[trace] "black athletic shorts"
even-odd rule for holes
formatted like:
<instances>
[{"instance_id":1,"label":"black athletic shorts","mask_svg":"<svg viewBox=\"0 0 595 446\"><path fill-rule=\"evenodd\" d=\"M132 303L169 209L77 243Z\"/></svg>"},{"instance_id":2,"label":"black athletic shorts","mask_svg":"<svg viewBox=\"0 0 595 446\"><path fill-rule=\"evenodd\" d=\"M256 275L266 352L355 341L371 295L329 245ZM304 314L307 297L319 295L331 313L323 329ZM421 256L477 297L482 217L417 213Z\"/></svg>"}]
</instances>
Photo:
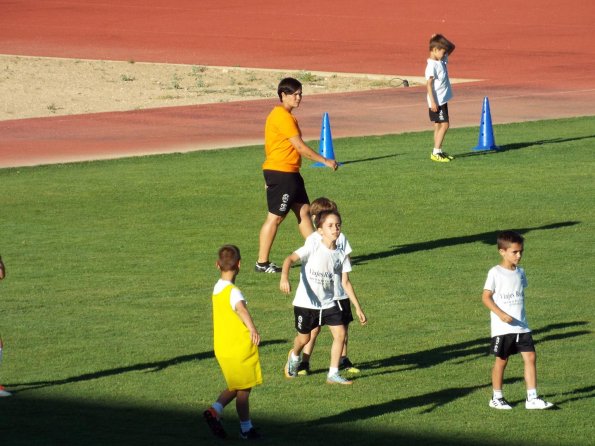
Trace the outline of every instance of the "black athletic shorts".
<instances>
[{"instance_id":1,"label":"black athletic shorts","mask_svg":"<svg viewBox=\"0 0 595 446\"><path fill-rule=\"evenodd\" d=\"M270 213L280 216L285 216L291 209L295 203L306 204L310 203L305 187L304 181L299 172L294 173L269 170L263 170L266 186L268 209Z\"/></svg>"},{"instance_id":2,"label":"black athletic shorts","mask_svg":"<svg viewBox=\"0 0 595 446\"><path fill-rule=\"evenodd\" d=\"M446 103L438 107L438 111L434 112L430 107L429 111L429 115L430 121L437 123L448 122L449 122L448 103Z\"/></svg>"},{"instance_id":3,"label":"black athletic shorts","mask_svg":"<svg viewBox=\"0 0 595 446\"><path fill-rule=\"evenodd\" d=\"M354 320L352 312L350 300L348 299L343 299L339 300L336 300L337 304L341 310L342 318L343 325L347 326L348 324Z\"/></svg>"},{"instance_id":4,"label":"black athletic shorts","mask_svg":"<svg viewBox=\"0 0 595 446\"><path fill-rule=\"evenodd\" d=\"M335 326L339 325L343 325L342 313L338 306L323 310L311 309L302 307L294 306L295 327L299 333L304 334L310 333L313 329L323 325Z\"/></svg>"},{"instance_id":5,"label":"black athletic shorts","mask_svg":"<svg viewBox=\"0 0 595 446\"><path fill-rule=\"evenodd\" d=\"M535 348L531 333L521 333L517 334L513 333L497 336L491 338L490 350L492 354L500 358L505 359L514 354L521 352L535 352Z\"/></svg>"}]
</instances>

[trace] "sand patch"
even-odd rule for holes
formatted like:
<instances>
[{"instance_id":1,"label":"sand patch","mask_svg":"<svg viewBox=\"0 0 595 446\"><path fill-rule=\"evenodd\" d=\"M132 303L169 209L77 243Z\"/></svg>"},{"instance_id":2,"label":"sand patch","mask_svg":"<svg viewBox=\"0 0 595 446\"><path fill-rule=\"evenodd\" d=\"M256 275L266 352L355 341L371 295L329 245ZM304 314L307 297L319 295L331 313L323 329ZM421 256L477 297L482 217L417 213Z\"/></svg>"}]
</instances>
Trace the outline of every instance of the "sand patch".
<instances>
[{"instance_id":1,"label":"sand patch","mask_svg":"<svg viewBox=\"0 0 595 446\"><path fill-rule=\"evenodd\" d=\"M0 95L3 99L0 111L0 120L4 120L116 111L123 111L153 108L272 98L276 98L276 90L279 80L287 76L298 78L304 85L304 95L360 91L387 88L403 88L403 79L407 79L410 86L422 85L425 79L411 76L335 73L308 71L291 71L245 68L115 61L72 59L0 55Z\"/></svg>"}]
</instances>

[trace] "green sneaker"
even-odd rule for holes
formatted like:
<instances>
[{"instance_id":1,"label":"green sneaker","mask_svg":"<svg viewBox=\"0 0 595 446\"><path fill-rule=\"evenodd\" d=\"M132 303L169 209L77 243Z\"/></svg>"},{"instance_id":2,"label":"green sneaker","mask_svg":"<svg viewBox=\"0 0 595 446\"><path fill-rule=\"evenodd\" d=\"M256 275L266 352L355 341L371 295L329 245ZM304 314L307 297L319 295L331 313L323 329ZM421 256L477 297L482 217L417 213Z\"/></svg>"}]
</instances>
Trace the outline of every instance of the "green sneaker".
<instances>
[{"instance_id":1,"label":"green sneaker","mask_svg":"<svg viewBox=\"0 0 595 446\"><path fill-rule=\"evenodd\" d=\"M349 359L349 358L346 357L340 361L339 369L351 374L359 374L360 370L356 367L353 364Z\"/></svg>"},{"instance_id":2,"label":"green sneaker","mask_svg":"<svg viewBox=\"0 0 595 446\"><path fill-rule=\"evenodd\" d=\"M441 151L440 153L434 154L432 154L430 158L432 161L441 162L450 162L451 158L450 158L443 153Z\"/></svg>"},{"instance_id":3,"label":"green sneaker","mask_svg":"<svg viewBox=\"0 0 595 446\"><path fill-rule=\"evenodd\" d=\"M297 369L297 372L298 376L306 376L310 374L310 369L309 362L301 361Z\"/></svg>"}]
</instances>

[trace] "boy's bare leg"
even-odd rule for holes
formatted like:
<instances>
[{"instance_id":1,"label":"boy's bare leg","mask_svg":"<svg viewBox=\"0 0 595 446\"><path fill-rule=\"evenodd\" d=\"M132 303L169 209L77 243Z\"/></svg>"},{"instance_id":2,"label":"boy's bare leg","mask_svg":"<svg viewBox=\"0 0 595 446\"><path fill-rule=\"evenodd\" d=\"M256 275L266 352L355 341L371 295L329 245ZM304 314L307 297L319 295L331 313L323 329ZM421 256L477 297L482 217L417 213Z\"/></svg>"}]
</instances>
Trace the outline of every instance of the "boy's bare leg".
<instances>
[{"instance_id":1,"label":"boy's bare leg","mask_svg":"<svg viewBox=\"0 0 595 446\"><path fill-rule=\"evenodd\" d=\"M345 329L345 338L341 355L342 357L346 357L348 354L348 327L346 324Z\"/></svg>"},{"instance_id":2,"label":"boy's bare leg","mask_svg":"<svg viewBox=\"0 0 595 446\"><path fill-rule=\"evenodd\" d=\"M316 340L320 331L320 327L317 327L311 331L310 334L310 338L309 342L305 345L302 351L302 362L309 362L309 360L312 354L313 350L315 346Z\"/></svg>"},{"instance_id":3,"label":"boy's bare leg","mask_svg":"<svg viewBox=\"0 0 595 446\"><path fill-rule=\"evenodd\" d=\"M310 333L304 334L300 333L299 332L294 341L293 353L295 356L299 356L305 346L310 340Z\"/></svg>"},{"instance_id":4,"label":"boy's bare leg","mask_svg":"<svg viewBox=\"0 0 595 446\"><path fill-rule=\"evenodd\" d=\"M536 352L520 352L524 362L524 376L527 389L536 389Z\"/></svg>"},{"instance_id":5,"label":"boy's bare leg","mask_svg":"<svg viewBox=\"0 0 595 446\"><path fill-rule=\"evenodd\" d=\"M263 263L269 261L269 256L272 245L276 236L279 225L281 224L285 217L276 215L269 212L260 231L259 238L259 245L258 262Z\"/></svg>"},{"instance_id":6,"label":"boy's bare leg","mask_svg":"<svg viewBox=\"0 0 595 446\"><path fill-rule=\"evenodd\" d=\"M221 393L217 400L217 402L221 404L224 407L228 405L237 395L237 391L232 391L227 389L222 392Z\"/></svg>"},{"instance_id":7,"label":"boy's bare leg","mask_svg":"<svg viewBox=\"0 0 595 446\"><path fill-rule=\"evenodd\" d=\"M300 233L304 239L314 232L311 220L310 209L309 204L297 203L291 208L296 216Z\"/></svg>"},{"instance_id":8,"label":"boy's bare leg","mask_svg":"<svg viewBox=\"0 0 595 446\"><path fill-rule=\"evenodd\" d=\"M331 355L330 368L338 368L342 351L344 346L345 336L345 325L338 325L336 326L328 326L333 336L333 342L331 348Z\"/></svg>"},{"instance_id":9,"label":"boy's bare leg","mask_svg":"<svg viewBox=\"0 0 595 446\"><path fill-rule=\"evenodd\" d=\"M438 149L442 148L443 141L447 132L449 128L449 122L443 122L441 123L434 123L434 148Z\"/></svg>"},{"instance_id":10,"label":"boy's bare leg","mask_svg":"<svg viewBox=\"0 0 595 446\"><path fill-rule=\"evenodd\" d=\"M492 372L492 384L493 390L502 390L504 373L506 367L508 362L508 358L504 359L502 358L496 357Z\"/></svg>"},{"instance_id":11,"label":"boy's bare leg","mask_svg":"<svg viewBox=\"0 0 595 446\"><path fill-rule=\"evenodd\" d=\"M243 390L238 390L236 400L236 408L240 421L246 421L250 420L249 409L249 398L251 389L247 389Z\"/></svg>"}]
</instances>

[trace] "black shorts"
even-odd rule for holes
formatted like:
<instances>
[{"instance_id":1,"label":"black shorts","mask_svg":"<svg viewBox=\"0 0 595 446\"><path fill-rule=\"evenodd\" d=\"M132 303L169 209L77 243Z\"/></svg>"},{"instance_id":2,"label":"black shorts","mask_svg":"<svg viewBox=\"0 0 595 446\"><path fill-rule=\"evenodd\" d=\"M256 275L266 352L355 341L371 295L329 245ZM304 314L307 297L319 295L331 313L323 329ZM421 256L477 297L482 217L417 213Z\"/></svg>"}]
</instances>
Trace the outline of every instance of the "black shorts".
<instances>
[{"instance_id":1,"label":"black shorts","mask_svg":"<svg viewBox=\"0 0 595 446\"><path fill-rule=\"evenodd\" d=\"M322 310L322 315L320 310L306 308L294 306L295 327L299 333L304 334L310 333L313 329L323 325L335 326L339 325L343 325L342 317L342 313L338 306L328 309Z\"/></svg>"},{"instance_id":2,"label":"black shorts","mask_svg":"<svg viewBox=\"0 0 595 446\"><path fill-rule=\"evenodd\" d=\"M521 333L517 334L513 333L497 336L491 338L490 350L492 354L502 359L506 359L511 355L521 352L535 352L535 348L531 333Z\"/></svg>"},{"instance_id":3,"label":"black shorts","mask_svg":"<svg viewBox=\"0 0 595 446\"><path fill-rule=\"evenodd\" d=\"M448 103L446 103L438 107L438 109L435 113L430 107L429 111L429 115L430 121L437 123L449 122Z\"/></svg>"},{"instance_id":4,"label":"black shorts","mask_svg":"<svg viewBox=\"0 0 595 446\"><path fill-rule=\"evenodd\" d=\"M348 299L342 299L340 300L336 300L337 304L341 310L342 318L343 325L347 326L348 324L354 320L351 307L350 300Z\"/></svg>"},{"instance_id":5,"label":"black shorts","mask_svg":"<svg viewBox=\"0 0 595 446\"><path fill-rule=\"evenodd\" d=\"M266 186L267 199L268 209L270 213L280 216L285 216L291 209L295 203L302 204L310 204L309 199L305 187L304 181L299 172L294 173L269 170L263 170Z\"/></svg>"}]
</instances>

